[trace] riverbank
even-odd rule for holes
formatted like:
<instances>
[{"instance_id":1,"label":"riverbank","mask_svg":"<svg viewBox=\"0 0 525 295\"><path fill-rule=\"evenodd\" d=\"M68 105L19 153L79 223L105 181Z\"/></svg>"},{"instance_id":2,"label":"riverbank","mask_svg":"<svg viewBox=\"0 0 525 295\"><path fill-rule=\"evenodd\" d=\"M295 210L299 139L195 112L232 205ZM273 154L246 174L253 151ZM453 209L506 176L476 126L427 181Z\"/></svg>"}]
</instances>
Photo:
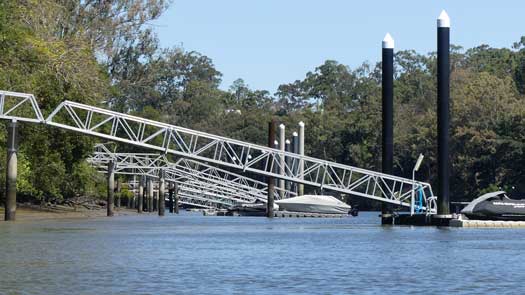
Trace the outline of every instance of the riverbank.
<instances>
[{"instance_id":1,"label":"riverbank","mask_svg":"<svg viewBox=\"0 0 525 295\"><path fill-rule=\"evenodd\" d=\"M92 209L76 208L63 206L63 208L54 208L42 207L34 205L18 204L16 214L16 221L34 221L50 219L79 218L83 218L106 217L106 208ZM120 208L115 208L115 216L121 216L134 215L138 214L136 209ZM3 221L4 207L0 207L0 217Z\"/></svg>"}]
</instances>

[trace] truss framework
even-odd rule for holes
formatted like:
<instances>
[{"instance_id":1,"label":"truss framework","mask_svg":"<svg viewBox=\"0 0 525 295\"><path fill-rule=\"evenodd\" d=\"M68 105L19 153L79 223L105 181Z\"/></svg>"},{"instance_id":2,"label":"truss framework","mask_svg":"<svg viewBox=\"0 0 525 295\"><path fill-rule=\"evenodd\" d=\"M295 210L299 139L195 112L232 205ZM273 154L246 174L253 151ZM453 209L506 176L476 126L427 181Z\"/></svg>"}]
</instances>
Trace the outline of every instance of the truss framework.
<instances>
[{"instance_id":1,"label":"truss framework","mask_svg":"<svg viewBox=\"0 0 525 295\"><path fill-rule=\"evenodd\" d=\"M238 204L247 203L252 203L256 202L256 199L242 192L226 191L212 183L201 180L186 180L176 177L171 177L174 175L166 172L166 181L178 184L178 195L183 197L183 201L193 204L207 204L214 208L231 208ZM120 169L115 169L114 172L118 174L137 175L145 175L145 176L158 178L158 170L152 169L143 170L139 168L133 168L132 170ZM91 163L100 169L99 172L106 173L107 169L106 163L101 163L93 162Z\"/></svg>"},{"instance_id":2,"label":"truss framework","mask_svg":"<svg viewBox=\"0 0 525 295\"><path fill-rule=\"evenodd\" d=\"M163 170L166 180L179 183L185 182L198 183L219 193L228 193L235 196L240 201L251 203L258 201L262 202L266 202L267 194L267 184L263 182L258 181L215 167L189 159L181 158L172 163L167 159L166 155L162 155L145 153L115 153L110 151L102 144L97 144L93 155L86 160L100 169L106 172L108 162L112 160L115 164L115 172L122 174L140 174L159 178L158 177ZM283 194L287 197L295 196L295 192L285 190ZM274 192L276 197L280 195L280 190L278 189Z\"/></svg>"},{"instance_id":3,"label":"truss framework","mask_svg":"<svg viewBox=\"0 0 525 295\"><path fill-rule=\"evenodd\" d=\"M437 213L436 198L429 183L421 182L377 172L282 151L267 147L167 124L70 101L65 101L59 104L45 120L34 96L30 94L0 91L0 119L12 119L30 122L38 122L85 134L134 145L197 160L287 180L384 202L409 207L412 194L416 190L421 191L423 195L423 211L428 214ZM285 175L274 172L285 170ZM303 171L295 167L304 167Z\"/></svg>"},{"instance_id":4,"label":"truss framework","mask_svg":"<svg viewBox=\"0 0 525 295\"><path fill-rule=\"evenodd\" d=\"M242 204L259 202L266 203L266 188L257 187L266 184L249 179L243 179L243 176L233 174L204 164L196 163L199 165L189 165L188 160L184 159L179 160L178 163L169 163L163 155L148 154L114 153L102 152L98 151L93 156L87 159L92 165L98 168L100 172L107 173L107 163L114 160L115 166L114 172L118 174L141 175L158 178L162 170L165 176L166 181L178 183L179 195L184 196L186 201L194 200L200 204L206 200L208 205L212 204L218 208L230 208L237 205ZM256 184L249 185L237 182L240 179L248 183L253 182ZM204 166L204 170L199 170L200 166ZM219 178L218 173L223 174ZM189 160L190 163L195 161Z\"/></svg>"}]
</instances>

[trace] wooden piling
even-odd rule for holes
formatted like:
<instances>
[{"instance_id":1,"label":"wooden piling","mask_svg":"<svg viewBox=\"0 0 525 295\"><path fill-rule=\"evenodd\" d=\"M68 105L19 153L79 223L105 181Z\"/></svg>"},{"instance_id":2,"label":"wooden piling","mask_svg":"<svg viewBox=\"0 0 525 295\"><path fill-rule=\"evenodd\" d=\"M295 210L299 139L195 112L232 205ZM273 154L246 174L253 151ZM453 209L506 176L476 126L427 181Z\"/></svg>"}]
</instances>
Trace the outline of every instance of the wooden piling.
<instances>
[{"instance_id":1,"label":"wooden piling","mask_svg":"<svg viewBox=\"0 0 525 295\"><path fill-rule=\"evenodd\" d=\"M267 195L267 208L266 212L268 218L273 218L274 216L273 208L274 206L274 194L275 188L274 177L268 176L267 179L268 186ZM272 119L268 126L268 133L268 147L272 148L274 147L275 137L276 122L275 119ZM274 159L272 158L268 160L270 161L268 162L274 164ZM273 169L272 165L270 165L270 169Z\"/></svg>"},{"instance_id":2,"label":"wooden piling","mask_svg":"<svg viewBox=\"0 0 525 295\"><path fill-rule=\"evenodd\" d=\"M174 195L174 212L175 214L179 214L179 202L178 187L177 183L174 183L174 191L173 189Z\"/></svg>"},{"instance_id":3,"label":"wooden piling","mask_svg":"<svg viewBox=\"0 0 525 295\"><path fill-rule=\"evenodd\" d=\"M165 175L163 170L161 170L160 181L159 179L159 183L158 206L158 215L160 216L164 216L165 214Z\"/></svg>"},{"instance_id":4,"label":"wooden piling","mask_svg":"<svg viewBox=\"0 0 525 295\"><path fill-rule=\"evenodd\" d=\"M148 203L147 208L148 212L153 212L153 182L151 178L148 178L147 185L147 201Z\"/></svg>"},{"instance_id":5,"label":"wooden piling","mask_svg":"<svg viewBox=\"0 0 525 295\"><path fill-rule=\"evenodd\" d=\"M138 213L142 213L143 209L143 203L144 187L145 177L143 176L141 176L139 182L139 186L137 200L137 211Z\"/></svg>"},{"instance_id":6,"label":"wooden piling","mask_svg":"<svg viewBox=\"0 0 525 295\"><path fill-rule=\"evenodd\" d=\"M168 205L169 213L174 213L174 207L173 209L174 203L173 195L174 193L174 185L173 183L169 183L169 187L168 191L169 197L169 201Z\"/></svg>"},{"instance_id":7,"label":"wooden piling","mask_svg":"<svg viewBox=\"0 0 525 295\"><path fill-rule=\"evenodd\" d=\"M153 193L152 204L153 212L157 212L158 210L157 202L158 198L158 189L156 192L154 189ZM158 188L158 185L157 186Z\"/></svg>"},{"instance_id":8,"label":"wooden piling","mask_svg":"<svg viewBox=\"0 0 525 295\"><path fill-rule=\"evenodd\" d=\"M115 162L111 161L108 163L108 167L107 178L108 176L107 185L107 216L113 216L114 214L114 190L115 186L114 179L114 163Z\"/></svg>"}]
</instances>

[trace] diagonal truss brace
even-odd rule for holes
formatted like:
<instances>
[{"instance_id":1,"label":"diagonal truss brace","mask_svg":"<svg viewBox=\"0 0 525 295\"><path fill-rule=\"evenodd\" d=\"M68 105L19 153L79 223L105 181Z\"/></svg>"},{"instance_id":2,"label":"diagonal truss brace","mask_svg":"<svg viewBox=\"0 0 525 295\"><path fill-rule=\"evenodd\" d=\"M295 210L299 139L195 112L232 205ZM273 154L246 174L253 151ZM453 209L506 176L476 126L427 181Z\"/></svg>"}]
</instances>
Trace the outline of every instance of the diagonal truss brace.
<instances>
[{"instance_id":1,"label":"diagonal truss brace","mask_svg":"<svg viewBox=\"0 0 525 295\"><path fill-rule=\"evenodd\" d=\"M267 194L267 184L244 176L240 175L203 163L189 159L181 158L174 162L170 162L165 155L152 154L146 153L115 153L110 151L102 144L97 144L93 155L86 160L92 164L99 167L105 167L108 162L112 160L115 164L115 172L125 174L136 174L139 172L142 174L156 177L160 174L160 170L164 171L168 181L194 181L205 182L208 186L212 186L219 190L236 194L239 196L246 196L246 202L253 202L256 200L266 202ZM296 195L295 192L284 190L284 197L292 197ZM280 194L280 189L276 189L275 194L277 198Z\"/></svg>"}]
</instances>

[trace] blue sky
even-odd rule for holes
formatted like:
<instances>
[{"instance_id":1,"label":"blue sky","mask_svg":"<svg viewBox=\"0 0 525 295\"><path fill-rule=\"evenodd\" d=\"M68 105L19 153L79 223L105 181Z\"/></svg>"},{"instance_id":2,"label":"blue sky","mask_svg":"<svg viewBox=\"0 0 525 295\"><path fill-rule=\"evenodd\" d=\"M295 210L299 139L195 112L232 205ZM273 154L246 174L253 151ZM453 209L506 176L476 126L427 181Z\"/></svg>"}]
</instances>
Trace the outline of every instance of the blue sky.
<instances>
[{"instance_id":1,"label":"blue sky","mask_svg":"<svg viewBox=\"0 0 525 295\"><path fill-rule=\"evenodd\" d=\"M525 0L491 1L457 0L453 1L419 0L388 1L372 0L361 1L327 0L319 1L299 0L173 0L171 7L159 20L155 21L154 26L163 47L180 46L187 50L195 50L211 58L223 77L221 88L227 89L235 79L242 78L253 89L264 89L274 93L278 85L300 79L328 59L333 59L354 68L365 61L377 62L381 55L381 40L388 31L395 40L396 50L413 49L421 53L434 52L436 44L436 20L441 10L445 8L451 19L451 42L468 48L482 44L488 44L494 47L509 47L525 33Z\"/></svg>"}]
</instances>

